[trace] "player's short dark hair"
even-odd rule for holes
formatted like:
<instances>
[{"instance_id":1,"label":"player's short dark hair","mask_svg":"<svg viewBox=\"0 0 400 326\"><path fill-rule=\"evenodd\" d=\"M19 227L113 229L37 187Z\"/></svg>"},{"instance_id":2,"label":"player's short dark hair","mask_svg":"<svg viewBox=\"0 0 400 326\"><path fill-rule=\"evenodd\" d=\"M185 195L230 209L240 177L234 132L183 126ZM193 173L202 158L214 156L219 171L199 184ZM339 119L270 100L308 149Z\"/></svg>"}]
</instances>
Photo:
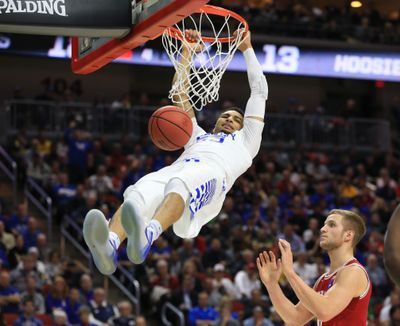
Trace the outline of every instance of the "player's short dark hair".
<instances>
[{"instance_id":1,"label":"player's short dark hair","mask_svg":"<svg viewBox=\"0 0 400 326\"><path fill-rule=\"evenodd\" d=\"M243 118L244 116L244 112L241 108L234 106L232 107L230 107L225 110L224 111L224 112L229 111L235 111L241 114Z\"/></svg>"}]
</instances>

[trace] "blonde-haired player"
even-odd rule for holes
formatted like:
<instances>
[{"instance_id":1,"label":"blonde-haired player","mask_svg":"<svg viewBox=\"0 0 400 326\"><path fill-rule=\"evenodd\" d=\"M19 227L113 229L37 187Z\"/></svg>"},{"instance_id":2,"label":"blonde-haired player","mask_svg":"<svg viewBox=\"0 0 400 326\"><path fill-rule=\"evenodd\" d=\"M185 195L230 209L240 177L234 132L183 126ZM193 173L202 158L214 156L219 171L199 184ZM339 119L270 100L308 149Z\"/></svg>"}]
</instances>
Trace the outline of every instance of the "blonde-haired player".
<instances>
[{"instance_id":1,"label":"blonde-haired player","mask_svg":"<svg viewBox=\"0 0 400 326\"><path fill-rule=\"evenodd\" d=\"M251 94L244 115L235 108L229 109L221 114L212 133L207 133L197 124L194 112L188 101L184 102L183 109L192 117L193 133L182 154L172 165L145 176L125 191L123 203L108 224L103 214L98 210L91 210L85 218L83 229L84 238L91 252L97 267L103 274L112 274L116 268L116 251L122 241L127 237L127 255L132 262L138 264L144 261L154 240L158 238L162 232L172 225L175 234L183 238L192 238L197 236L203 226L216 216L220 211L227 193L237 178L249 168L260 147L264 125L265 106L268 95L268 86L264 75L251 44L250 31L241 40L239 47L245 58ZM198 47L197 32L189 30L185 36L189 43L183 49L180 61L188 63L192 60L188 46Z\"/></svg>"},{"instance_id":2,"label":"blonde-haired player","mask_svg":"<svg viewBox=\"0 0 400 326\"><path fill-rule=\"evenodd\" d=\"M330 259L330 270L318 279L313 288L306 284L295 272L293 268L293 257L289 243L283 239L279 240L279 248L282 256L278 260L273 253L264 251L257 259L257 264L262 282L266 287L273 305L280 316L289 325L303 325L315 318L318 320L318 325L331 326L367 326L368 307L372 291L372 286L366 270L353 256L355 247L366 233L365 223L362 217L352 211L340 210L332 210L326 219L324 225L321 229L320 245L322 249L326 250ZM292 304L283 294L278 281L283 272L299 300L297 305Z\"/></svg>"}]
</instances>

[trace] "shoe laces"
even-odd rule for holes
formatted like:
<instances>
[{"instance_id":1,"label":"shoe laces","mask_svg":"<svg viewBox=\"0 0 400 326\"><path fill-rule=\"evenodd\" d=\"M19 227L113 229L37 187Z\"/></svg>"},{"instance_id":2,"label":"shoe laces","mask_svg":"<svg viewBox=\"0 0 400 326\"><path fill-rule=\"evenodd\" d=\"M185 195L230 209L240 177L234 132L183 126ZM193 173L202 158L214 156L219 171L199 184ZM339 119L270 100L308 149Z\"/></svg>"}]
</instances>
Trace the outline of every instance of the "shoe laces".
<instances>
[{"instance_id":1,"label":"shoe laces","mask_svg":"<svg viewBox=\"0 0 400 326\"><path fill-rule=\"evenodd\" d=\"M153 235L154 237L153 231L151 227L147 227L145 230L145 234L148 241L148 243L151 247L151 245L153 242Z\"/></svg>"}]
</instances>

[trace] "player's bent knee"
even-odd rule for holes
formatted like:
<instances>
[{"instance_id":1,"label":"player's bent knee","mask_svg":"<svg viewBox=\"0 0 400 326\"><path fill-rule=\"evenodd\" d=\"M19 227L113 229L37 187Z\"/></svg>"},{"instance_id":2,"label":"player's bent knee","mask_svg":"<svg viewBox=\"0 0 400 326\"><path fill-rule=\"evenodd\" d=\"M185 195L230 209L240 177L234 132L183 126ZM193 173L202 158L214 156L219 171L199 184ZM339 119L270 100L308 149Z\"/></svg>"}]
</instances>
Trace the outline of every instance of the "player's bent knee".
<instances>
[{"instance_id":1,"label":"player's bent knee","mask_svg":"<svg viewBox=\"0 0 400 326\"><path fill-rule=\"evenodd\" d=\"M144 210L145 202L143 196L138 192L134 190L132 190L125 199L124 202L130 201L134 203L135 203L136 207L139 208L140 212L139 212L142 216Z\"/></svg>"},{"instance_id":2,"label":"player's bent knee","mask_svg":"<svg viewBox=\"0 0 400 326\"><path fill-rule=\"evenodd\" d=\"M190 193L185 184L181 179L177 178L172 178L168 183L165 188L165 196L174 193L179 195L185 203L189 200Z\"/></svg>"}]
</instances>

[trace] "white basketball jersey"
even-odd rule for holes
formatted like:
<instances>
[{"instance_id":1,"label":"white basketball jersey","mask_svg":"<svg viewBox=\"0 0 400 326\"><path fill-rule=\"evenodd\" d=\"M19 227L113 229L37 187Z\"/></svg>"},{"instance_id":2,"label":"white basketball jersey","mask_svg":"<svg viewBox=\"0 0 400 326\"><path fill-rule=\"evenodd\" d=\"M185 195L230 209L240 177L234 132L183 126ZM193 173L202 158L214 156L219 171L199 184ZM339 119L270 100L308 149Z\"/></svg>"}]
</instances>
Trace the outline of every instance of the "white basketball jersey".
<instances>
[{"instance_id":1,"label":"white basketball jersey","mask_svg":"<svg viewBox=\"0 0 400 326\"><path fill-rule=\"evenodd\" d=\"M217 166L223 169L225 173L227 182L227 191L231 188L237 178L245 172L252 165L252 160L259 151L264 123L256 119L248 118L244 118L244 128L231 134L227 134L220 132L215 134L211 133L206 133L197 123L196 119L193 117L193 132L189 142L186 144L184 153L178 158L177 162L190 159L197 159Z\"/></svg>"}]
</instances>

